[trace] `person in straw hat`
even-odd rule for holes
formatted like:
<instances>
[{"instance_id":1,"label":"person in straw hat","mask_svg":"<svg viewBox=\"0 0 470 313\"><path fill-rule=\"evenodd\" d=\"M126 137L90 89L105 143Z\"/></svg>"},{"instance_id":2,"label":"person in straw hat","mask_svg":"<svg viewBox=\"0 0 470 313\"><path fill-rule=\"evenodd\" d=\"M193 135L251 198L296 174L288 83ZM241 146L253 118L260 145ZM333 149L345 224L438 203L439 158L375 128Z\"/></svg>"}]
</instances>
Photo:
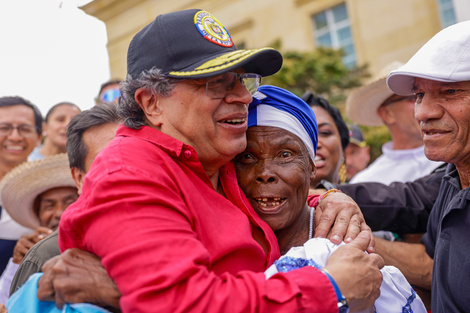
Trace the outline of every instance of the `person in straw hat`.
<instances>
[{"instance_id":1,"label":"person in straw hat","mask_svg":"<svg viewBox=\"0 0 470 313\"><path fill-rule=\"evenodd\" d=\"M0 303L6 303L12 279L19 265L30 248L58 228L61 216L65 209L78 198L77 189L71 174L67 153L47 157L38 161L26 162L12 169L0 182L0 200L3 206L14 220L24 226L35 230L34 232L23 236L19 239L14 249L13 255L0 279Z\"/></svg>"},{"instance_id":2,"label":"person in straw hat","mask_svg":"<svg viewBox=\"0 0 470 313\"><path fill-rule=\"evenodd\" d=\"M425 157L423 143L418 125L413 113L415 96L411 95L402 96L393 93L387 86L385 80L389 72L404 64L397 62L393 62L382 69L378 75L370 82L352 92L348 97L346 103L346 111L351 120L358 124L368 126L375 126L386 125L393 141L385 143L382 147L383 154L365 169L357 174L351 179L349 183L370 182L377 182L389 184L395 181L405 182L417 179L430 173L443 163L431 161Z\"/></svg>"}]
</instances>

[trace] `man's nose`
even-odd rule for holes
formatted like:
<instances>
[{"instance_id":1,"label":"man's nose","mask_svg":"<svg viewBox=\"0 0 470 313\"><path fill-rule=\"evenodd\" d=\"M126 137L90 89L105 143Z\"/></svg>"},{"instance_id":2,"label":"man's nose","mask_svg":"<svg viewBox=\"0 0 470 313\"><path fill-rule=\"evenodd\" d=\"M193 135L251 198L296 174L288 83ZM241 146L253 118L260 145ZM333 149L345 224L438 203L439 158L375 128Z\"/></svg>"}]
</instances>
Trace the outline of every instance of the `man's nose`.
<instances>
[{"instance_id":1,"label":"man's nose","mask_svg":"<svg viewBox=\"0 0 470 313\"><path fill-rule=\"evenodd\" d=\"M420 122L426 122L429 120L438 119L442 117L443 111L442 107L440 104L440 99L436 97L429 95L425 95L415 103L414 111L414 115L416 119Z\"/></svg>"},{"instance_id":2,"label":"man's nose","mask_svg":"<svg viewBox=\"0 0 470 313\"><path fill-rule=\"evenodd\" d=\"M227 103L240 104L247 104L251 103L252 99L251 95L241 81L237 80L233 89L226 94L225 100Z\"/></svg>"}]
</instances>

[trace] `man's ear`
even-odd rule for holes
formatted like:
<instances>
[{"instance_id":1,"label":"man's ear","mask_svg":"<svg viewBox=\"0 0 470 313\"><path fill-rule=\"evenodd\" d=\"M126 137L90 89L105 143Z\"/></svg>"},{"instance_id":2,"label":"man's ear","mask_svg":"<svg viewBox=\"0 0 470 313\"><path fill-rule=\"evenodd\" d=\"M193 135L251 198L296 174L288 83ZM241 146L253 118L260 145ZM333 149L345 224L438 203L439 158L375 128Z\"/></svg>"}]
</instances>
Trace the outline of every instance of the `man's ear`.
<instances>
[{"instance_id":1,"label":"man's ear","mask_svg":"<svg viewBox=\"0 0 470 313\"><path fill-rule=\"evenodd\" d=\"M38 137L37 146L40 146L43 142L46 131L46 127L45 122L42 122L41 127L41 133L38 134Z\"/></svg>"},{"instance_id":2,"label":"man's ear","mask_svg":"<svg viewBox=\"0 0 470 313\"><path fill-rule=\"evenodd\" d=\"M381 105L377 110L377 113L380 118L384 121L384 124L389 125L391 125L395 123L395 116L390 108L390 105L384 105L386 106Z\"/></svg>"},{"instance_id":3,"label":"man's ear","mask_svg":"<svg viewBox=\"0 0 470 313\"><path fill-rule=\"evenodd\" d=\"M310 182L311 182L315 179L316 173L316 167L313 161L309 158L310 160L311 167L310 178Z\"/></svg>"},{"instance_id":4,"label":"man's ear","mask_svg":"<svg viewBox=\"0 0 470 313\"><path fill-rule=\"evenodd\" d=\"M135 93L135 99L143 111L147 120L154 126L160 126L162 123L161 119L162 113L162 109L159 100L159 96L153 94L144 88L139 88Z\"/></svg>"},{"instance_id":5,"label":"man's ear","mask_svg":"<svg viewBox=\"0 0 470 313\"><path fill-rule=\"evenodd\" d=\"M86 173L75 167L72 167L71 169L71 173L77 188L77 192L79 196L80 195L82 191L83 182L85 177Z\"/></svg>"}]
</instances>

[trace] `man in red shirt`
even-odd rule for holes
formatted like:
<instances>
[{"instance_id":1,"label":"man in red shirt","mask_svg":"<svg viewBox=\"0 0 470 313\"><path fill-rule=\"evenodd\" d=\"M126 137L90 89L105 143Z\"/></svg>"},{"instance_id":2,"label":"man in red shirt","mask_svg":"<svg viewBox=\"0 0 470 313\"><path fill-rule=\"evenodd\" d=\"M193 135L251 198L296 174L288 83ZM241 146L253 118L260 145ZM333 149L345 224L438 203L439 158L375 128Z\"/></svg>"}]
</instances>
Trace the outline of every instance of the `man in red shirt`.
<instances>
[{"instance_id":1,"label":"man in red shirt","mask_svg":"<svg viewBox=\"0 0 470 313\"><path fill-rule=\"evenodd\" d=\"M62 251L72 248L85 249L97 255L122 294L120 305L123 312L293 312L305 310L313 312L338 312L339 304L343 313L348 309L340 299L346 297L352 311L371 309L379 291L383 261L378 255L364 253L369 244L370 236L367 232L361 233L358 238L333 254L325 268L332 276L309 267L275 275L266 281L263 271L280 255L276 239L271 229L259 218L238 186L232 159L245 149L248 107L262 77L274 74L282 65L282 56L274 49L237 50L221 23L207 11L186 10L159 16L134 37L128 50L128 77L122 87L123 95L120 101L120 113L125 119L115 138L95 160L85 179L80 199L67 210L61 221L59 243ZM54 291L51 278L41 279L40 288L44 298L61 298Z\"/></svg>"}]
</instances>

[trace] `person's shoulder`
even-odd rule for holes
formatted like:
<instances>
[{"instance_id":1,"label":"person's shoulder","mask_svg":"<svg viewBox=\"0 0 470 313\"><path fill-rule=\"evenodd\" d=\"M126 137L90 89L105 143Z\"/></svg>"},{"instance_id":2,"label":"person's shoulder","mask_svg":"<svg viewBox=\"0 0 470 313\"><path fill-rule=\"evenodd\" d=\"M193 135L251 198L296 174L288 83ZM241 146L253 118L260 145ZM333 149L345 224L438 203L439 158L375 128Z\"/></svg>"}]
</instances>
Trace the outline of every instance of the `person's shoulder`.
<instances>
[{"instance_id":1,"label":"person's shoulder","mask_svg":"<svg viewBox=\"0 0 470 313\"><path fill-rule=\"evenodd\" d=\"M29 277L33 274L40 272L42 267L47 261L56 256L60 254L60 250L58 244L58 232L56 231L50 235L37 243L31 248L25 256L14 276L10 289L10 295L12 294L27 281Z\"/></svg>"},{"instance_id":2,"label":"person's shoulder","mask_svg":"<svg viewBox=\"0 0 470 313\"><path fill-rule=\"evenodd\" d=\"M52 234L40 241L31 248L25 256L24 261L37 262L41 262L43 263L53 257L60 254L60 251L58 243L58 231L52 232Z\"/></svg>"},{"instance_id":3,"label":"person's shoulder","mask_svg":"<svg viewBox=\"0 0 470 313\"><path fill-rule=\"evenodd\" d=\"M356 174L351 180L350 183L369 182L373 181L377 182L381 182L382 181L377 181L377 177L379 177L378 173L386 171L384 167L385 166L384 161L386 164L386 160L384 159L384 155L381 155L375 160L367 167L361 171Z\"/></svg>"}]
</instances>

